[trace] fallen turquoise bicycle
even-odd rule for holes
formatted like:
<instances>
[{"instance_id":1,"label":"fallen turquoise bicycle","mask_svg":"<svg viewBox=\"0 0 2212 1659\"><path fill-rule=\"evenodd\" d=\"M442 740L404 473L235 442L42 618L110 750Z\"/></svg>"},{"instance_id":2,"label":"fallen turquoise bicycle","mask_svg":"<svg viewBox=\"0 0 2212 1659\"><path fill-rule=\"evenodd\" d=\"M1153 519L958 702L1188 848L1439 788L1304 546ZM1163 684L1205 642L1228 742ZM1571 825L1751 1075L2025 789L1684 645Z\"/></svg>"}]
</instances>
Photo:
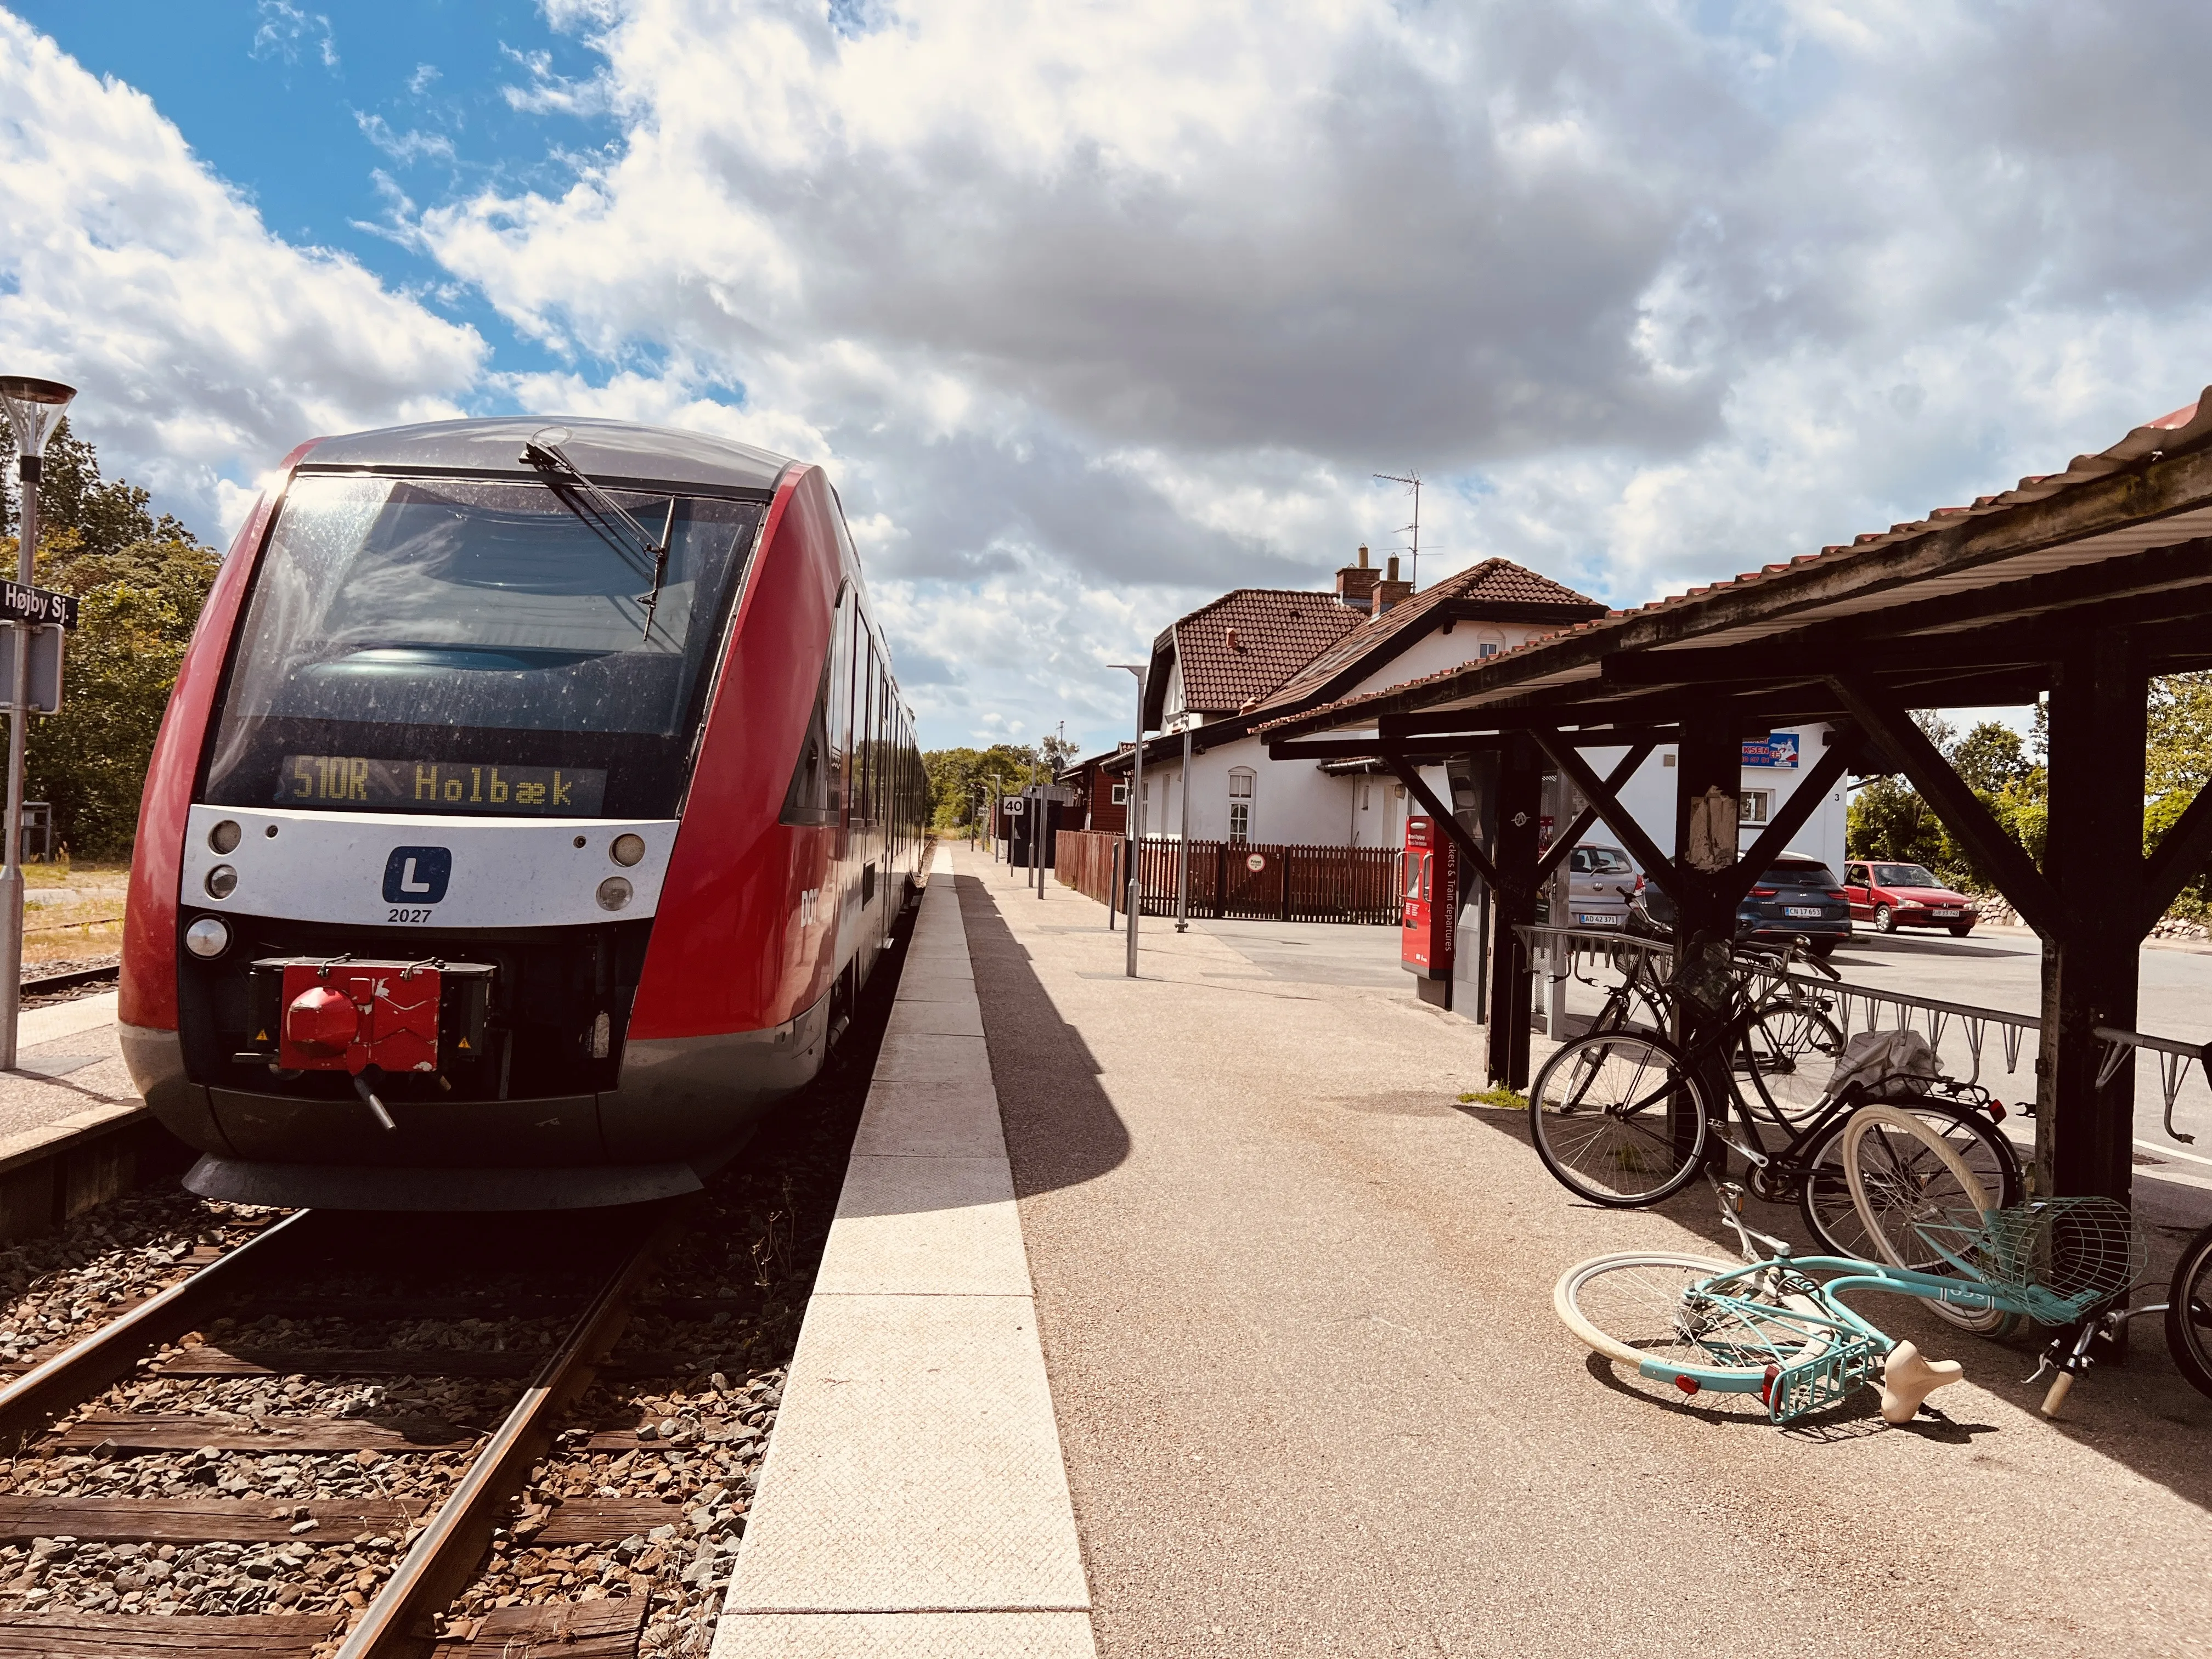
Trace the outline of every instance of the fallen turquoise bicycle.
<instances>
[{"instance_id":1,"label":"fallen turquoise bicycle","mask_svg":"<svg viewBox=\"0 0 2212 1659\"><path fill-rule=\"evenodd\" d=\"M1911 1342L1893 1340L1843 1299L1871 1291L1911 1296L1970 1313L1999 1313L2085 1332L2143 1275L2147 1255L2125 1206L2104 1198L2049 1198L1997 1209L1962 1165L1947 1186L1970 1205L1869 1220L1869 1231L1892 1261L1878 1262L1845 1256L1792 1255L1790 1245L1753 1231L1742 1221L1742 1188L1719 1182L1724 1218L1735 1229L1747 1260L1735 1263L1667 1250L1621 1251L1577 1263L1558 1281L1553 1301L1560 1319L1596 1352L1692 1396L1705 1392L1756 1395L1777 1424L1836 1406L1862 1384L1876 1388L1886 1422L1909 1423L1934 1390L1961 1378L1958 1362L1927 1360ZM1907 1112L1875 1105L1861 1109L1845 1133L1905 1134L1928 1140L1935 1158L1957 1163L1946 1145ZM2042 1409L2054 1415L2087 1360L2088 1342L2062 1338L2051 1349L2059 1369ZM1857 1202L1869 1203L1847 1156Z\"/></svg>"}]
</instances>

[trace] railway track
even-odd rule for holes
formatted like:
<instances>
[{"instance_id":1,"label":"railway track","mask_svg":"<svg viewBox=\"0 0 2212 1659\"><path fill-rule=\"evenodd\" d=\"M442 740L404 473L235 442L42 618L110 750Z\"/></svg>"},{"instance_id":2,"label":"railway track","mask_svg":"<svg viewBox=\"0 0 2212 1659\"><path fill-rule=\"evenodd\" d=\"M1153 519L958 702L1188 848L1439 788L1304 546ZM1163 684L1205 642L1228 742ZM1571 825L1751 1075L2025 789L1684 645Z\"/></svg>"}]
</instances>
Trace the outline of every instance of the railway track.
<instances>
[{"instance_id":1,"label":"railway track","mask_svg":"<svg viewBox=\"0 0 2212 1659\"><path fill-rule=\"evenodd\" d=\"M565 1252L549 1239L509 1239L542 1258L526 1281L507 1271L487 1292L426 1285L419 1293L365 1298L357 1289L363 1250L407 1250L403 1274L491 1233L482 1222L410 1228L301 1212L283 1221L0 1389L0 1445L42 1452L69 1484L87 1468L125 1474L95 1491L0 1493L0 1544L51 1558L105 1547L138 1605L111 1613L37 1609L0 1614L0 1655L98 1653L113 1659L218 1652L367 1659L474 1649L516 1653L542 1641L574 1656L634 1650L648 1607L642 1596L539 1602L475 1622L457 1640L440 1617L473 1577L522 1488L631 1314L638 1287L681 1218L663 1206L570 1226ZM273 1611L210 1615L157 1613L144 1591L175 1577L159 1570L198 1546L240 1553L246 1591L286 1573L310 1585L344 1580L332 1610L299 1613L279 1583ZM504 1412L483 1425L378 1409L225 1411L243 1389L325 1395L331 1379L388 1379L408 1393L485 1395L488 1385L520 1383ZM682 1512L655 1499L563 1504L551 1541L673 1523ZM208 1337L226 1324L250 1338L278 1324L293 1331L399 1325L402 1341L336 1350ZM156 1390L210 1396L183 1412L96 1409L118 1381L142 1372ZM403 1460L437 1465L428 1480L342 1480ZM328 1540L345 1540L347 1563L368 1554L372 1565L322 1573ZM653 1370L663 1362L641 1355L625 1369ZM529 1340L557 1329L550 1350Z\"/></svg>"},{"instance_id":2,"label":"railway track","mask_svg":"<svg viewBox=\"0 0 2212 1659\"><path fill-rule=\"evenodd\" d=\"M119 964L111 964L23 979L19 994L26 999L63 994L116 981L119 975Z\"/></svg>"},{"instance_id":3,"label":"railway track","mask_svg":"<svg viewBox=\"0 0 2212 1659\"><path fill-rule=\"evenodd\" d=\"M14 1322L0 1328L0 1659L27 1655L174 1659L198 1653L331 1659L405 1655L435 1659L695 1659L704 1655L836 1194L897 976L890 971L865 997L839 1060L702 1194L673 1205L548 1217L225 1213L191 1223L200 1244L167 1255L191 1276L109 1304L107 1323L87 1332L83 1297L52 1270L27 1293L72 1298L49 1347L27 1349ZM45 1259L75 1264L88 1252L47 1246Z\"/></svg>"}]
</instances>

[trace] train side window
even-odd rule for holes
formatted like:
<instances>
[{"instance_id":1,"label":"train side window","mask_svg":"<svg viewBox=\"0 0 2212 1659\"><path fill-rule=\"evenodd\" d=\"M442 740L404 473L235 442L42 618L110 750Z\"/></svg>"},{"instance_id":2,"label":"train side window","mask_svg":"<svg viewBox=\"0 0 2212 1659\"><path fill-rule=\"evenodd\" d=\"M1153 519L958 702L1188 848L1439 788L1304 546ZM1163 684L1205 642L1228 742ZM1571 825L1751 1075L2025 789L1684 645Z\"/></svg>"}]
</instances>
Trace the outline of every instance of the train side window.
<instances>
[{"instance_id":1,"label":"train side window","mask_svg":"<svg viewBox=\"0 0 2212 1659\"><path fill-rule=\"evenodd\" d=\"M825 664L780 818L784 824L822 825L835 822L831 799L832 757L827 732L835 654Z\"/></svg>"},{"instance_id":2,"label":"train side window","mask_svg":"<svg viewBox=\"0 0 2212 1659\"><path fill-rule=\"evenodd\" d=\"M787 824L830 825L840 821L844 795L844 765L850 745L852 704L851 680L852 663L851 633L855 608L848 587L839 598L832 619L828 653L780 821Z\"/></svg>"}]
</instances>

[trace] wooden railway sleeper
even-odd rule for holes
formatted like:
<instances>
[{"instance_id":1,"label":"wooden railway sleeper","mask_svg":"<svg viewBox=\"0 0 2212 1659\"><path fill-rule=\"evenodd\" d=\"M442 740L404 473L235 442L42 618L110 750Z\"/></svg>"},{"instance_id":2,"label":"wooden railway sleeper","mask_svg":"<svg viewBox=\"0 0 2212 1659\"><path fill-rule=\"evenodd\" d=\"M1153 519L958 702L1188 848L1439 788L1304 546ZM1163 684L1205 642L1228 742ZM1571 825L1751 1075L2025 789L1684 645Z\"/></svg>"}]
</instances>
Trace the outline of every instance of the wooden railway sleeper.
<instances>
[{"instance_id":1,"label":"wooden railway sleeper","mask_svg":"<svg viewBox=\"0 0 2212 1659\"><path fill-rule=\"evenodd\" d=\"M335 1659L416 1659L429 1652L436 1639L434 1621L475 1575L507 1503L527 1482L533 1464L552 1447L556 1419L589 1386L599 1364L619 1336L629 1315L632 1297L659 1250L676 1235L690 1206L678 1201L651 1230L599 1291L559 1348L550 1357L456 1487L428 1520L389 1580L350 1631Z\"/></svg>"}]
</instances>

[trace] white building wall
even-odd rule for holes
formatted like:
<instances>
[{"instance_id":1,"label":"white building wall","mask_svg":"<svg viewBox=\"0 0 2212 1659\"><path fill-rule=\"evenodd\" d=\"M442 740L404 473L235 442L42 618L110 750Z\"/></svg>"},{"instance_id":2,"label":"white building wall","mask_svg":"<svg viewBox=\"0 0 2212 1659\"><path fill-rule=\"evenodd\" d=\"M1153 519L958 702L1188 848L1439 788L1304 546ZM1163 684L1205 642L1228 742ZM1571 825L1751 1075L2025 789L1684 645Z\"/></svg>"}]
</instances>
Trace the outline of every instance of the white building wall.
<instances>
[{"instance_id":1,"label":"white building wall","mask_svg":"<svg viewBox=\"0 0 2212 1659\"><path fill-rule=\"evenodd\" d=\"M1255 773L1249 841L1264 843L1399 848L1412 805L1403 787L1388 775L1356 777L1330 775L1311 760L1271 760L1256 736L1202 751L1194 758L1189 833L1194 840L1224 840L1229 834L1230 773L1241 767ZM1342 695L1349 696L1382 690L1516 646L1547 630L1534 625L1460 622L1449 633L1431 632ZM1179 756L1147 767L1147 834L1173 837L1181 833L1182 766ZM1170 681L1169 708L1178 706L1179 678ZM1442 791L1443 774L1438 770L1431 786Z\"/></svg>"},{"instance_id":2,"label":"white building wall","mask_svg":"<svg viewBox=\"0 0 2212 1659\"><path fill-rule=\"evenodd\" d=\"M1323 774L1312 761L1270 761L1260 738L1249 737L1196 753L1191 765L1189 832L1193 840L1224 840L1230 834L1231 773L1240 769L1254 773L1249 841L1256 842L1345 846L1351 829L1352 796L1346 780ZM1181 834L1183 782L1180 755L1146 766L1146 833L1172 838Z\"/></svg>"}]
</instances>

